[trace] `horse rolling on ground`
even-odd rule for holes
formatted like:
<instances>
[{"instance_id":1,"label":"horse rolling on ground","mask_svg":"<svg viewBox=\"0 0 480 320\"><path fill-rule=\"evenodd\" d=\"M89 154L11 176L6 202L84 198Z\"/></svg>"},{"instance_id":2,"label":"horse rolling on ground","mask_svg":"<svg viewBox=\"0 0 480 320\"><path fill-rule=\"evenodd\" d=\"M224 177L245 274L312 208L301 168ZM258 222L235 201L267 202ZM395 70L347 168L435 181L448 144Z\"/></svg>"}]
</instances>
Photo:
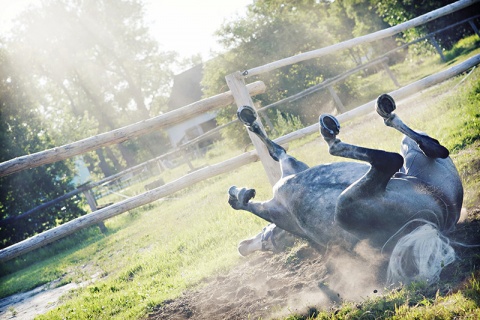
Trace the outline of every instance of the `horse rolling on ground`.
<instances>
[{"instance_id":1,"label":"horse rolling on ground","mask_svg":"<svg viewBox=\"0 0 480 320\"><path fill-rule=\"evenodd\" d=\"M350 251L360 240L366 240L374 247L379 248L390 255L387 276L389 283L420 280L432 283L438 280L442 268L455 261L455 253L446 235L453 230L459 218L463 199L463 189L460 178L447 149L436 140L423 133L411 130L393 111L397 108L392 97L384 94L376 100L376 111L384 120L384 124L405 134L401 146L401 154L365 148L344 143L336 137L340 131L340 126L336 118L330 115L322 115L319 120L321 134L328 145L331 155L367 162L343 162L324 164L309 168L306 164L288 155L284 149L269 139L256 121L257 115L253 108L246 106L238 110L238 116L247 128L258 136L266 146L271 157L280 163L282 176L273 188L273 198L265 202L254 202L255 190L232 186L229 190L229 203L233 209L248 211L272 223L255 237L241 242L238 250L243 256L258 250L271 250L278 246L274 242L289 233L306 239L317 247L325 247L330 243L339 244Z\"/></svg>"}]
</instances>

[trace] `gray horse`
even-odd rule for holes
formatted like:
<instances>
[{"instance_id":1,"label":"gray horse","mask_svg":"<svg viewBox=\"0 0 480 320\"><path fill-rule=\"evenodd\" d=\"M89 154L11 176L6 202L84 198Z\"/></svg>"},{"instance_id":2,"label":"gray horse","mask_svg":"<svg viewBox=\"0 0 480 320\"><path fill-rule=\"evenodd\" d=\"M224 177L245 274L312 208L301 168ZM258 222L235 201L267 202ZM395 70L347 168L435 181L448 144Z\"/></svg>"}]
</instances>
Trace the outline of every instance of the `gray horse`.
<instances>
[{"instance_id":1,"label":"gray horse","mask_svg":"<svg viewBox=\"0 0 480 320\"><path fill-rule=\"evenodd\" d=\"M384 93L376 100L376 111L383 118L386 125L394 128L405 135L401 145L401 154L365 148L344 143L337 138L341 128L336 118L330 115L322 115L319 120L320 131L332 155L366 162L342 162L319 165L311 168L287 154L283 148L269 139L258 124L256 110L247 106L238 110L238 116L248 129L257 135L266 146L271 157L280 163L282 176L273 188L273 198L265 202L254 202L255 190L232 186L229 190L229 203L235 210L246 210L272 223L254 238L241 242L239 248L240 253L245 255L257 250L271 250L278 246L275 241L283 238L288 233L304 238L317 247L325 247L330 243L339 244L350 251L360 240L367 240L373 247L380 248L389 255L388 282L408 282L414 280L437 281L442 268L455 260L455 254L446 235L453 230L459 218L463 199L463 189L460 178L447 149L436 140L423 133L411 130L393 111L397 108L392 97Z\"/></svg>"}]
</instances>

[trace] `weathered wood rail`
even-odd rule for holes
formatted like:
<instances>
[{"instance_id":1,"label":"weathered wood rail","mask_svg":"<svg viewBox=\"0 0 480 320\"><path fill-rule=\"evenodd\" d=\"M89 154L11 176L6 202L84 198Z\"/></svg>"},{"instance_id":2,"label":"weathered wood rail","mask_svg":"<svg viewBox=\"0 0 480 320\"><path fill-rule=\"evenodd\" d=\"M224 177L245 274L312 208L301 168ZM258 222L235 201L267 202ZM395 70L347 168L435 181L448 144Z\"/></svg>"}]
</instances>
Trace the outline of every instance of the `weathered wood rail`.
<instances>
[{"instance_id":1,"label":"weathered wood rail","mask_svg":"<svg viewBox=\"0 0 480 320\"><path fill-rule=\"evenodd\" d=\"M395 26L349 40L330 46L310 51L276 61L241 72L241 75L246 78L268 72L285 66L320 57L340 51L342 51L359 45L368 43L395 35L406 30L422 25L446 15L470 6L478 2L480 0L461 0L430 12Z\"/></svg>"},{"instance_id":2,"label":"weathered wood rail","mask_svg":"<svg viewBox=\"0 0 480 320\"><path fill-rule=\"evenodd\" d=\"M83 228L97 224L102 221L132 209L147 204L176 192L203 180L225 173L252 162L258 160L255 150L214 165L203 168L157 188L136 196L117 203L83 216L77 218L61 225L41 233L1 250L0 251L0 262L8 260L57 240L75 232Z\"/></svg>"},{"instance_id":3,"label":"weathered wood rail","mask_svg":"<svg viewBox=\"0 0 480 320\"><path fill-rule=\"evenodd\" d=\"M340 51L346 50L359 45L368 43L389 37L411 28L424 24L441 17L472 5L480 0L461 0L430 12L395 26L329 46L319 49L310 51L289 57L254 68L246 70L242 72L238 71L226 76L226 81L234 96L238 108L240 109L243 105L248 104L249 100L246 95L245 79L249 77L258 75L272 71L282 67L308 60L317 58ZM267 175L271 184L274 185L280 176L280 170L278 164L271 159L265 147L254 134L248 132L263 164ZM331 87L327 86L337 105L341 111L342 107L338 97ZM254 106L252 102L249 106Z\"/></svg>"},{"instance_id":4,"label":"weathered wood rail","mask_svg":"<svg viewBox=\"0 0 480 320\"><path fill-rule=\"evenodd\" d=\"M127 126L62 146L36 153L15 158L0 164L0 177L8 175L26 169L37 167L42 165L67 159L108 145L117 144L132 138L181 122L185 120L215 109L229 105L234 101L231 92L226 92L215 96L207 98L175 110L159 116L152 118ZM265 86L263 82L258 81L248 85L246 91L252 95L256 95L265 91Z\"/></svg>"},{"instance_id":5,"label":"weathered wood rail","mask_svg":"<svg viewBox=\"0 0 480 320\"><path fill-rule=\"evenodd\" d=\"M440 83L450 78L460 74L480 64L480 54L479 54L463 62L448 69L429 76L389 93L395 100L399 101L427 88ZM366 114L374 110L376 100L373 100L356 108L336 116L336 117L341 123ZM281 144L285 144L293 140L298 139L319 131L319 127L318 123L312 125L283 136L275 140L276 143Z\"/></svg>"}]
</instances>

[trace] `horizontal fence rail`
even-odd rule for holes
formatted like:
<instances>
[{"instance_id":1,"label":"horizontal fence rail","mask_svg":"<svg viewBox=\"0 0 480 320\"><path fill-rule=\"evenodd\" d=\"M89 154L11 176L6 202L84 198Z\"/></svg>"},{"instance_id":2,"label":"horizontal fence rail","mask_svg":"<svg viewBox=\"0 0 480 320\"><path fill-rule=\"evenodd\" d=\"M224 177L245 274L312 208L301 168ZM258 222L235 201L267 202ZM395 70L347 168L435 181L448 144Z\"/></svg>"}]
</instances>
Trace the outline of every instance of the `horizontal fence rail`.
<instances>
[{"instance_id":1,"label":"horizontal fence rail","mask_svg":"<svg viewBox=\"0 0 480 320\"><path fill-rule=\"evenodd\" d=\"M138 136L143 135L157 129L175 124L204 113L233 103L233 97L230 91L211 97L207 98L175 110L159 116L92 137L88 138L62 146L29 155L22 156L2 163L0 163L0 177L4 176L27 169L63 160L106 146L119 143ZM265 92L265 86L263 82L257 81L246 86L250 95L256 95Z\"/></svg>"},{"instance_id":2,"label":"horizontal fence rail","mask_svg":"<svg viewBox=\"0 0 480 320\"><path fill-rule=\"evenodd\" d=\"M239 156L214 165L203 168L157 188L109 206L86 215L80 217L36 235L6 248L0 250L0 262L6 261L45 245L75 232L83 228L88 227L132 209L139 207L157 200L204 180L233 170L239 167L258 160L258 156L254 150Z\"/></svg>"},{"instance_id":3,"label":"horizontal fence rail","mask_svg":"<svg viewBox=\"0 0 480 320\"><path fill-rule=\"evenodd\" d=\"M429 76L399 89L388 93L396 100L400 100L408 97L424 89L442 82L450 78L460 74L480 64L480 54L479 54L463 62L448 69ZM374 110L376 100L373 100L347 112L335 116L340 122L344 122L368 113ZM294 140L295 140L319 131L319 124L317 123L312 125L288 134L276 139L275 142L282 145Z\"/></svg>"},{"instance_id":4,"label":"horizontal fence rail","mask_svg":"<svg viewBox=\"0 0 480 320\"><path fill-rule=\"evenodd\" d=\"M306 52L257 67L246 70L241 74L245 77L250 77L271 71L285 66L320 57L339 51L348 49L357 46L361 44L368 43L388 37L417 26L424 24L441 17L454 12L460 10L480 1L480 0L462 0L430 12L395 26L349 40L327 47Z\"/></svg>"}]
</instances>

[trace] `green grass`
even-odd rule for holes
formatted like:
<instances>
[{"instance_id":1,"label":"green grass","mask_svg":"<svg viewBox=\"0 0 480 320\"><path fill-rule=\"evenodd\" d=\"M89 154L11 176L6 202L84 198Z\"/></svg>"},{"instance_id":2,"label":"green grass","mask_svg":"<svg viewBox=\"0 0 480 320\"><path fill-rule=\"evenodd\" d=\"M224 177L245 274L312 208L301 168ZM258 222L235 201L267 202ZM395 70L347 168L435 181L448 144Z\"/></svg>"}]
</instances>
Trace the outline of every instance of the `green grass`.
<instances>
[{"instance_id":1,"label":"green grass","mask_svg":"<svg viewBox=\"0 0 480 320\"><path fill-rule=\"evenodd\" d=\"M370 298L360 303L345 303L340 307L328 312L324 311L320 311L315 308L311 308L308 315L293 315L285 319L292 320L315 319L330 319L334 320L347 319L451 319L461 318L476 319L480 318L479 297L480 290L478 277L473 276L460 291L444 296L434 292L426 295L427 288L422 284L414 283L412 285L393 290L383 296L375 298Z\"/></svg>"},{"instance_id":2,"label":"green grass","mask_svg":"<svg viewBox=\"0 0 480 320\"><path fill-rule=\"evenodd\" d=\"M158 202L147 211L125 214L106 221L110 234L103 237L94 227L89 231L95 240L87 239L88 245L72 245L72 242L81 242L82 238L78 235L60 241L53 246L65 247L71 245L72 249L66 251L49 249L53 256L21 270L9 274L1 278L0 295L3 297L19 291L24 291L65 276L74 282L82 282L89 279L89 275L96 274L100 277L94 285L77 290L65 299L65 303L58 311L54 311L45 316L46 320L69 317L79 319L91 317L109 319L115 316L120 319L137 317L143 314L164 300L176 297L186 288L196 284L207 275L232 266L238 259L236 248L238 241L250 235L252 230L258 230L264 226L264 222L250 214L232 212L226 200L226 191L233 181L240 181L246 178L259 186L259 196L268 198L271 192L267 178L262 175L261 163L255 163L242 170L198 184L193 188L177 192L172 200ZM33 261L44 248L23 257L19 260ZM13 261L8 269L5 265L2 272L14 270L14 265L20 263Z\"/></svg>"},{"instance_id":3,"label":"green grass","mask_svg":"<svg viewBox=\"0 0 480 320\"><path fill-rule=\"evenodd\" d=\"M221 270L226 270L239 261L236 247L239 241L259 231L266 223L249 213L231 210L227 203L226 190L232 185L256 187L258 200L271 198L271 189L261 164L254 163L180 191L170 197L105 221L109 234L102 235L95 226L9 262L0 265L0 298L61 278L63 283L72 282L83 283L95 275L94 283L73 291L63 298L64 303L38 319L138 319L164 300L176 298L183 291L196 285L203 279ZM465 204L472 207L479 198L480 183L479 118L480 73L477 69L459 86L462 76L452 79L433 89L423 92L413 106L399 104L397 113L413 127L419 128L437 138L453 151L452 156L458 167L467 190ZM478 314L479 284L478 277L471 277L468 284L458 292L448 295L426 294L416 288L405 288L359 305L348 304L332 313L318 314L321 320L323 316L341 319L382 317L390 315L394 318L428 318L433 316ZM401 134L385 127L379 117L368 117L351 121L343 125L341 139L350 143L397 152ZM288 152L311 165L340 160L329 155L325 144L316 134L291 143ZM199 159L196 165L228 158L239 150L231 150L225 154L214 149L205 160ZM436 70L445 67L436 58L423 62ZM181 175L187 170L184 166L164 178L169 181ZM123 192L130 196L142 192L143 183ZM117 201L112 197L108 201Z\"/></svg>"},{"instance_id":4,"label":"green grass","mask_svg":"<svg viewBox=\"0 0 480 320\"><path fill-rule=\"evenodd\" d=\"M447 66L460 62L480 53L480 40L478 36L474 35L461 40L449 51L444 52L444 56L446 57L447 63L442 63L440 56L435 51L431 51L430 55L424 56L413 56L409 54L404 62L390 67L401 87L443 70L447 64ZM353 82L359 95L353 100L344 102L346 108L351 109L357 106L375 99L379 94L392 91L398 89L384 70L365 78L359 73L355 76L358 78L352 78L347 81Z\"/></svg>"}]
</instances>

